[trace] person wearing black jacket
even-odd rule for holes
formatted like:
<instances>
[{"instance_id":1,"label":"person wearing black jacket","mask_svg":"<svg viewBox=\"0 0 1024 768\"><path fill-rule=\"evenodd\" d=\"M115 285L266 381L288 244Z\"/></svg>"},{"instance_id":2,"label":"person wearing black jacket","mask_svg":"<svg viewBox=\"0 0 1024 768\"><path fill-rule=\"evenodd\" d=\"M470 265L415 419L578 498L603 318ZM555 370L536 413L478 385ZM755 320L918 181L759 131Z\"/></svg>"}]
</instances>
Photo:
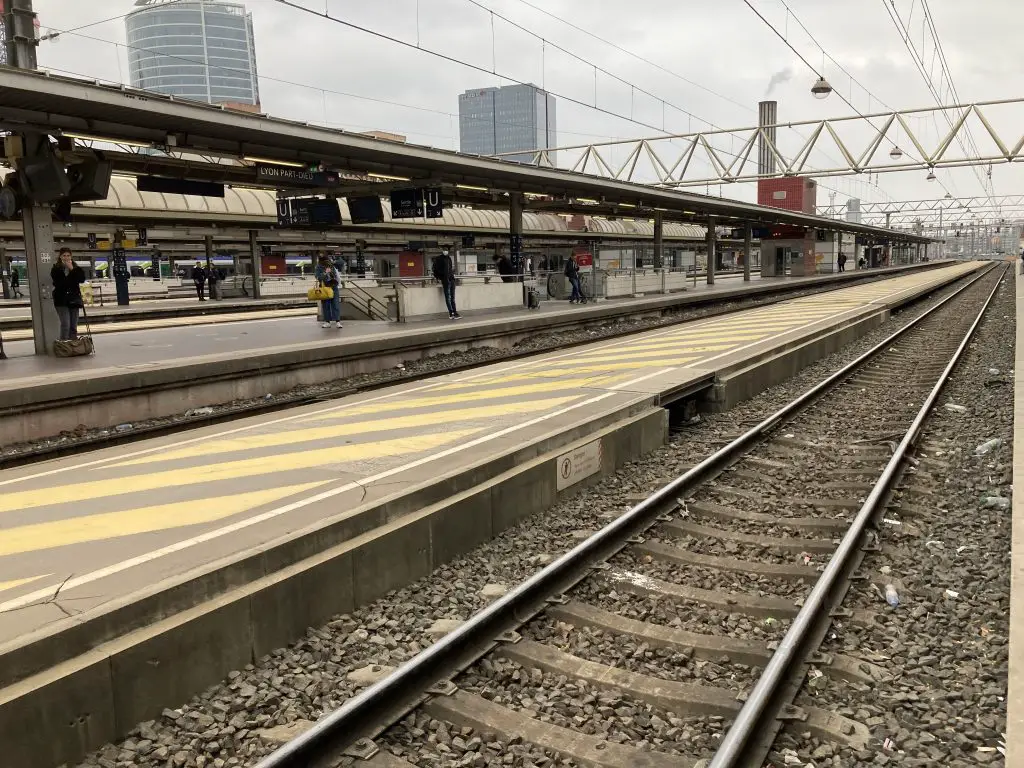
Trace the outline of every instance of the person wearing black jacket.
<instances>
[{"instance_id":1,"label":"person wearing black jacket","mask_svg":"<svg viewBox=\"0 0 1024 768\"><path fill-rule=\"evenodd\" d=\"M494 256L497 270L503 282L508 283L516 282L516 272L510 260L506 256Z\"/></svg>"},{"instance_id":2,"label":"person wearing black jacket","mask_svg":"<svg viewBox=\"0 0 1024 768\"><path fill-rule=\"evenodd\" d=\"M65 247L60 249L58 261L51 270L51 278L54 286L53 295L54 305L60 320L60 340L65 341L78 339L78 316L83 304L81 286L85 281L84 271L73 262L71 249Z\"/></svg>"},{"instance_id":3,"label":"person wearing black jacket","mask_svg":"<svg viewBox=\"0 0 1024 768\"><path fill-rule=\"evenodd\" d=\"M197 262L192 271L192 278L200 301L205 301L205 284L207 279L207 275L205 270L200 262Z\"/></svg>"},{"instance_id":4,"label":"person wearing black jacket","mask_svg":"<svg viewBox=\"0 0 1024 768\"><path fill-rule=\"evenodd\" d=\"M433 276L441 283L447 308L449 312L450 319L455 320L462 318L456 309L455 294L456 282L453 262L446 249L433 260Z\"/></svg>"},{"instance_id":5,"label":"person wearing black jacket","mask_svg":"<svg viewBox=\"0 0 1024 768\"><path fill-rule=\"evenodd\" d=\"M570 255L565 263L564 274L568 279L572 288L571 296L569 300L570 304L584 301L581 288L578 263L574 255Z\"/></svg>"}]
</instances>

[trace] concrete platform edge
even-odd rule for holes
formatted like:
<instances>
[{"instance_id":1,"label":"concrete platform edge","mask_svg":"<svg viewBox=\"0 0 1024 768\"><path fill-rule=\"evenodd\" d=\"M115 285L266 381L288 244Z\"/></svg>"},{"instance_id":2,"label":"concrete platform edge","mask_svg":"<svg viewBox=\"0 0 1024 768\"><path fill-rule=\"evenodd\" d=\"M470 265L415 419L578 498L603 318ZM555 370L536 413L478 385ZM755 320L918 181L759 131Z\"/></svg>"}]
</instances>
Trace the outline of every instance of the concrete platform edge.
<instances>
[{"instance_id":1,"label":"concrete platform edge","mask_svg":"<svg viewBox=\"0 0 1024 768\"><path fill-rule=\"evenodd\" d=\"M1017 263L1015 282L1016 320L1014 396L1013 453L1012 533L1011 554L1011 585L1009 631L1008 677L1006 739L1006 766L1024 765L1024 373L1024 324L1021 319L1024 312L1024 278Z\"/></svg>"},{"instance_id":2,"label":"concrete platform edge","mask_svg":"<svg viewBox=\"0 0 1024 768\"><path fill-rule=\"evenodd\" d=\"M665 443L668 432L668 411L651 407L629 418L526 461L521 462L485 482L173 616L109 642L0 691L0 743L5 744L5 760L21 768L47 768L80 761L89 751L125 736L140 722L158 717L163 708L177 706L237 669L301 637L310 626L320 626L336 614L350 611L431 573L436 567L475 548L510 527ZM602 442L602 471L560 493L556 490L557 458L567 450L597 440ZM516 498L516 505L501 504L501 499Z\"/></svg>"},{"instance_id":3,"label":"concrete platform edge","mask_svg":"<svg viewBox=\"0 0 1024 768\"><path fill-rule=\"evenodd\" d=\"M714 388L706 405L712 411L728 410L768 388L791 378L807 367L844 348L882 325L893 312L964 277L959 274L942 283L910 292L898 302L882 309L852 318L831 331L808 339L797 339L760 357L748 359L734 368L725 368L719 371Z\"/></svg>"}]
</instances>

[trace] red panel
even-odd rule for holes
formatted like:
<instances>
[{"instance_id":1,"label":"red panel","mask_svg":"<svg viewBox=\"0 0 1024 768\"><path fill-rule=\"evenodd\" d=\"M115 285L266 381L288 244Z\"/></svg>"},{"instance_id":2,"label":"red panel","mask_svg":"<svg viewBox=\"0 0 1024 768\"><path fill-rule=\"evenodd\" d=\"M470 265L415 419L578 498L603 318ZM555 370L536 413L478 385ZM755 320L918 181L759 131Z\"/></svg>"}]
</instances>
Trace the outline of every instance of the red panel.
<instances>
[{"instance_id":1,"label":"red panel","mask_svg":"<svg viewBox=\"0 0 1024 768\"><path fill-rule=\"evenodd\" d=\"M282 254L261 255L261 266L262 274L277 275L283 275L287 272L285 256Z\"/></svg>"},{"instance_id":2,"label":"red panel","mask_svg":"<svg viewBox=\"0 0 1024 768\"><path fill-rule=\"evenodd\" d=\"M424 256L422 253L413 251L403 251L399 257L399 277L422 277L425 275L424 266Z\"/></svg>"},{"instance_id":3,"label":"red panel","mask_svg":"<svg viewBox=\"0 0 1024 768\"><path fill-rule=\"evenodd\" d=\"M591 267L593 264L593 254L589 252L576 252L575 255L579 267Z\"/></svg>"},{"instance_id":4,"label":"red panel","mask_svg":"<svg viewBox=\"0 0 1024 768\"><path fill-rule=\"evenodd\" d=\"M811 214L815 213L816 197L816 181L803 177L781 177L783 178L764 179L758 180L758 204L764 206L797 212Z\"/></svg>"}]
</instances>

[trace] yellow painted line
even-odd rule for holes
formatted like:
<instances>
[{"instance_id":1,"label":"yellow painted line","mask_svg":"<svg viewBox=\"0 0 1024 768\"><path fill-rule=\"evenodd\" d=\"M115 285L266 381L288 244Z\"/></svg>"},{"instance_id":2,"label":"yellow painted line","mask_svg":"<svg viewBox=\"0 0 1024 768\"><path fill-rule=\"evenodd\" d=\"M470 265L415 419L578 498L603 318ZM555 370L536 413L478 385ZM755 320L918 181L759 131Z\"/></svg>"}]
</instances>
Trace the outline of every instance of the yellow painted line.
<instances>
[{"instance_id":1,"label":"yellow painted line","mask_svg":"<svg viewBox=\"0 0 1024 768\"><path fill-rule=\"evenodd\" d=\"M687 345L680 344L665 348L639 351L624 350L614 354L596 354L559 361L558 366L572 366L584 364L588 365L605 362L612 363L633 361L640 363L650 359L661 359L673 356L680 357L684 355L694 355L694 349L687 349ZM723 351L731 348L737 344L719 345L708 351Z\"/></svg>"},{"instance_id":2,"label":"yellow painted line","mask_svg":"<svg viewBox=\"0 0 1024 768\"><path fill-rule=\"evenodd\" d=\"M614 354L593 354L573 358L570 362L588 362L613 361L650 358L662 356L668 353L689 354L716 351L724 351L737 346L738 342L719 344L694 346L680 342L674 344L661 346L654 348L644 348L640 350L621 350Z\"/></svg>"},{"instance_id":3,"label":"yellow painted line","mask_svg":"<svg viewBox=\"0 0 1024 768\"><path fill-rule=\"evenodd\" d=\"M609 370L628 370L638 372L647 368L656 367L662 368L667 366L672 367L696 360L698 358L688 358L675 357L663 359L631 363L617 363L580 367L565 368L566 362L560 361L559 367L536 371L531 374L531 378L555 378L568 375L574 375L585 372L593 372L598 373Z\"/></svg>"},{"instance_id":4,"label":"yellow painted line","mask_svg":"<svg viewBox=\"0 0 1024 768\"><path fill-rule=\"evenodd\" d=\"M317 488L333 480L325 480L317 482L287 486L266 490L206 499L201 502L189 501L79 517L22 526L6 530L0 538L0 557L60 547L161 531L217 521Z\"/></svg>"},{"instance_id":5,"label":"yellow painted line","mask_svg":"<svg viewBox=\"0 0 1024 768\"><path fill-rule=\"evenodd\" d=\"M757 330L747 330L743 332L718 333L714 332L696 332L687 334L681 333L628 345L618 345L612 349L616 351L624 349L647 349L673 345L682 342L740 342L748 340L753 337L761 337L770 331L763 329Z\"/></svg>"},{"instance_id":6,"label":"yellow painted line","mask_svg":"<svg viewBox=\"0 0 1024 768\"><path fill-rule=\"evenodd\" d=\"M576 399L579 395L561 397L469 408L453 409L341 424L265 434L258 434L212 441L120 462L115 465L121 467L283 446L312 441L321 441L354 435L431 426L449 426L459 422L483 418L496 418L504 415L527 414L555 408Z\"/></svg>"},{"instance_id":7,"label":"yellow painted line","mask_svg":"<svg viewBox=\"0 0 1024 768\"><path fill-rule=\"evenodd\" d=\"M199 465L184 472L180 469L63 485L50 486L46 488L9 492L0 495L0 513L64 504L79 504L83 501L219 481L266 475L293 470L307 470L326 465L338 466L348 462L423 452L457 441L482 431L477 429L447 431L439 434L408 437L393 440L331 447L207 465ZM200 499L191 503L202 504Z\"/></svg>"},{"instance_id":8,"label":"yellow painted line","mask_svg":"<svg viewBox=\"0 0 1024 768\"><path fill-rule=\"evenodd\" d=\"M393 412L397 409L405 410L463 403L478 400L495 399L541 393L563 393L570 387L577 388L592 385L592 379L576 379L555 385L548 383L538 383L494 389L476 390L482 382L476 381L463 385L453 384L443 389L451 394L440 396L408 397L398 401L393 400L352 407L335 413L323 413L313 415L297 420L302 423L384 412ZM468 390L458 394L454 394L457 390Z\"/></svg>"},{"instance_id":9,"label":"yellow painted line","mask_svg":"<svg viewBox=\"0 0 1024 768\"><path fill-rule=\"evenodd\" d=\"M44 574L42 575L9 581L0 582L0 592L6 591L47 577L53 574ZM0 542L0 544L7 543L5 542Z\"/></svg>"},{"instance_id":10,"label":"yellow painted line","mask_svg":"<svg viewBox=\"0 0 1024 768\"><path fill-rule=\"evenodd\" d=\"M567 388L579 389L586 388L609 388L613 384L627 380L631 375L630 371L613 375L600 375L576 379L569 379L555 383L547 383L542 385L553 391L561 391ZM471 383L476 385L496 383L537 382L538 373L528 371L524 368L520 368L521 372L504 375L492 382L485 380L476 380ZM552 366L561 361L551 361Z\"/></svg>"}]
</instances>

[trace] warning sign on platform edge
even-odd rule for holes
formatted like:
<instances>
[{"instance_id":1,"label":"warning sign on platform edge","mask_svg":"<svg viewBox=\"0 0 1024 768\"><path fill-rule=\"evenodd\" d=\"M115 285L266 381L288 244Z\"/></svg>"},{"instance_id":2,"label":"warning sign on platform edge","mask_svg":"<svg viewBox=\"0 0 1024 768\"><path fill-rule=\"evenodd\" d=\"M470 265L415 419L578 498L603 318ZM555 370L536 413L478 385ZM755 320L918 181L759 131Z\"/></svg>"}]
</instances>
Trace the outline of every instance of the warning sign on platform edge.
<instances>
[{"instance_id":1,"label":"warning sign on platform edge","mask_svg":"<svg viewBox=\"0 0 1024 768\"><path fill-rule=\"evenodd\" d=\"M602 460L602 445L601 440L595 440L559 456L556 461L556 491L561 491L600 471Z\"/></svg>"}]
</instances>

